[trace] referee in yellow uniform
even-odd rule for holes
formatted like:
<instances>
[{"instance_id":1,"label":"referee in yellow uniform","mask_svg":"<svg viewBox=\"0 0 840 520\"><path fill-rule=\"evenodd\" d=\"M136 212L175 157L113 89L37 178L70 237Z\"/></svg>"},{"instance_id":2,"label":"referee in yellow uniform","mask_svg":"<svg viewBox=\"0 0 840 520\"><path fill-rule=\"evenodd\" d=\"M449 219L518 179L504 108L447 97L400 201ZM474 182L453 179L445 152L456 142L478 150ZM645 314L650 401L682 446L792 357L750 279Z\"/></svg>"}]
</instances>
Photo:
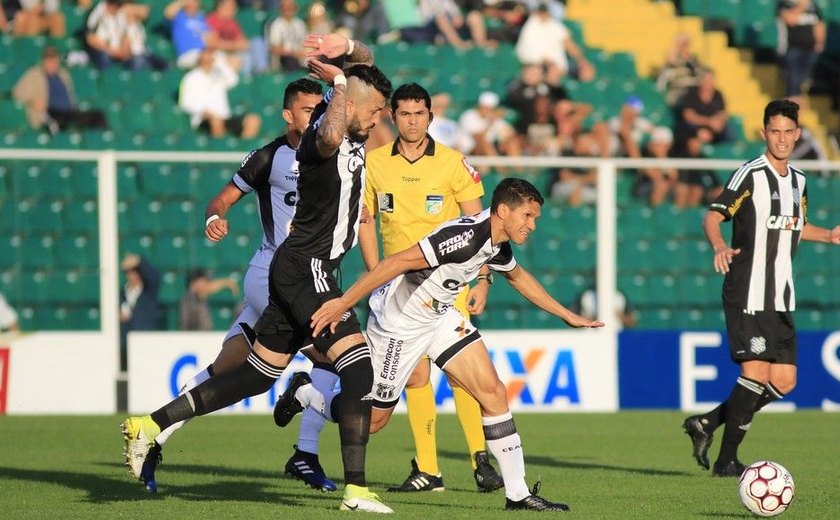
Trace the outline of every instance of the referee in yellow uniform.
<instances>
[{"instance_id":1,"label":"referee in yellow uniform","mask_svg":"<svg viewBox=\"0 0 840 520\"><path fill-rule=\"evenodd\" d=\"M471 215L482 211L481 198L484 192L479 173L466 161L462 154L433 140L427 133L432 119L430 94L416 82L398 87L391 98L392 115L398 134L396 141L369 152L366 159L365 203L373 219L360 225L359 238L362 255L367 268L372 269L380 260L375 219L379 219L384 257L409 248L441 224L462 214ZM437 459L435 430L436 410L434 395L430 380L430 361L425 357L415 369L406 388L408 415L416 446L416 457L411 461L412 470L406 481L388 491L442 491L444 486ZM453 390L457 413L466 438L477 486L482 491L492 491L503 487L503 481L491 464L487 455L479 405L470 395L450 382ZM455 305L466 316L480 313L485 306L489 286L493 281L488 269L483 267L477 283L471 290L464 289Z\"/></svg>"}]
</instances>

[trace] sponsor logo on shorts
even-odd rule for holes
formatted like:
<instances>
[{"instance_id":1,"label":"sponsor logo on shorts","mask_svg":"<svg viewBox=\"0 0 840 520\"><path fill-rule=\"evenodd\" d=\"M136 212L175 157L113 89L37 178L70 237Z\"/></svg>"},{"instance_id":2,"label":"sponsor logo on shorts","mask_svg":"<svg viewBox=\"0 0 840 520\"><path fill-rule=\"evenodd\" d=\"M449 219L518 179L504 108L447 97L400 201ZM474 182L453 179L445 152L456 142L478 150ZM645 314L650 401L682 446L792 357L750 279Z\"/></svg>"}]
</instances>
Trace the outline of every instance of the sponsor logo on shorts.
<instances>
[{"instance_id":1,"label":"sponsor logo on shorts","mask_svg":"<svg viewBox=\"0 0 840 520\"><path fill-rule=\"evenodd\" d=\"M389 338L387 347L381 372L379 377L386 380L393 381L395 380L399 367L399 363L403 344L403 340L398 340L394 338Z\"/></svg>"},{"instance_id":2,"label":"sponsor logo on shorts","mask_svg":"<svg viewBox=\"0 0 840 520\"><path fill-rule=\"evenodd\" d=\"M396 387L393 385L386 385L378 382L375 392L377 399L383 401L390 401L394 399L396 392Z\"/></svg>"},{"instance_id":3,"label":"sponsor logo on shorts","mask_svg":"<svg viewBox=\"0 0 840 520\"><path fill-rule=\"evenodd\" d=\"M766 341L764 337L754 337L750 339L750 351L753 353L758 355L762 353L766 350Z\"/></svg>"}]
</instances>

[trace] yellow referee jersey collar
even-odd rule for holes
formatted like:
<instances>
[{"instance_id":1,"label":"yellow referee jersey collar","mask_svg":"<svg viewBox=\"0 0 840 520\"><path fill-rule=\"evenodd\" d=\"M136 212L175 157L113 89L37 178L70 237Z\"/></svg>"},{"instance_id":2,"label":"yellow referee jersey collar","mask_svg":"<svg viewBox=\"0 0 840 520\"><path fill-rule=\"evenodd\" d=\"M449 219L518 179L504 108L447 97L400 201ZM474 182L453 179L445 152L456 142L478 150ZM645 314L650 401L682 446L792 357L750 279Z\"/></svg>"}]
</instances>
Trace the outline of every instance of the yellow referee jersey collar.
<instances>
[{"instance_id":1,"label":"yellow referee jersey collar","mask_svg":"<svg viewBox=\"0 0 840 520\"><path fill-rule=\"evenodd\" d=\"M433 156L435 155L435 141L427 132L426 136L427 140L427 145L424 152L424 155ZM398 146L399 138L398 138L393 142L391 154L393 156L400 154Z\"/></svg>"}]
</instances>

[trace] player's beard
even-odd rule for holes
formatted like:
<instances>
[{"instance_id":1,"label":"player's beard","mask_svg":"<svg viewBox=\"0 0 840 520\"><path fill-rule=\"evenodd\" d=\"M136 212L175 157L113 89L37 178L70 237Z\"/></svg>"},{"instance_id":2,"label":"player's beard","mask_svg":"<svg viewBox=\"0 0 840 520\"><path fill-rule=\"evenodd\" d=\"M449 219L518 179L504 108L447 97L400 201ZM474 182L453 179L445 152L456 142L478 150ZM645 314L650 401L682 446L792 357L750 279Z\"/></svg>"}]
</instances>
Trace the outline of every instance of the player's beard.
<instances>
[{"instance_id":1,"label":"player's beard","mask_svg":"<svg viewBox=\"0 0 840 520\"><path fill-rule=\"evenodd\" d=\"M348 125L347 130L347 134L353 141L358 142L364 142L368 139L369 135L369 130L362 130L358 118L353 118Z\"/></svg>"}]
</instances>

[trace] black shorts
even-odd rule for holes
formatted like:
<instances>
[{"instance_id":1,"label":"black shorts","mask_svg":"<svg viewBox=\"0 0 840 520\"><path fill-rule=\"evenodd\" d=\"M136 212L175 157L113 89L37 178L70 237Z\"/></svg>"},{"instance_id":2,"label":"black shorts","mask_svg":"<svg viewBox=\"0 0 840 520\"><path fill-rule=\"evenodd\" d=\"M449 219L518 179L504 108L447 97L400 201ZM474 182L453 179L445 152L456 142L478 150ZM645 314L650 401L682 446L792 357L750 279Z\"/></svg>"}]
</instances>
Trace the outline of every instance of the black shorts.
<instances>
[{"instance_id":1,"label":"black shorts","mask_svg":"<svg viewBox=\"0 0 840 520\"><path fill-rule=\"evenodd\" d=\"M775 363L796 365L797 351L797 339L791 312L767 311L757 311L753 313L747 313L742 309L724 304L724 308L731 358L737 363L753 360L761 360Z\"/></svg>"},{"instance_id":2,"label":"black shorts","mask_svg":"<svg viewBox=\"0 0 840 520\"><path fill-rule=\"evenodd\" d=\"M244 116L232 116L224 121L224 126L226 131L238 137L242 133ZM198 128L206 133L210 133L210 127L208 121L205 119L200 123Z\"/></svg>"},{"instance_id":3,"label":"black shorts","mask_svg":"<svg viewBox=\"0 0 840 520\"><path fill-rule=\"evenodd\" d=\"M269 272L269 303L254 327L259 342L274 352L294 354L303 346L313 343L315 348L324 355L334 343L347 336L362 332L353 308L349 310L344 319L337 325L335 333L325 332L313 339L310 324L312 315L326 301L340 297L342 293L332 272L338 267L339 262L317 259L295 253L281 245L273 257Z\"/></svg>"}]
</instances>

